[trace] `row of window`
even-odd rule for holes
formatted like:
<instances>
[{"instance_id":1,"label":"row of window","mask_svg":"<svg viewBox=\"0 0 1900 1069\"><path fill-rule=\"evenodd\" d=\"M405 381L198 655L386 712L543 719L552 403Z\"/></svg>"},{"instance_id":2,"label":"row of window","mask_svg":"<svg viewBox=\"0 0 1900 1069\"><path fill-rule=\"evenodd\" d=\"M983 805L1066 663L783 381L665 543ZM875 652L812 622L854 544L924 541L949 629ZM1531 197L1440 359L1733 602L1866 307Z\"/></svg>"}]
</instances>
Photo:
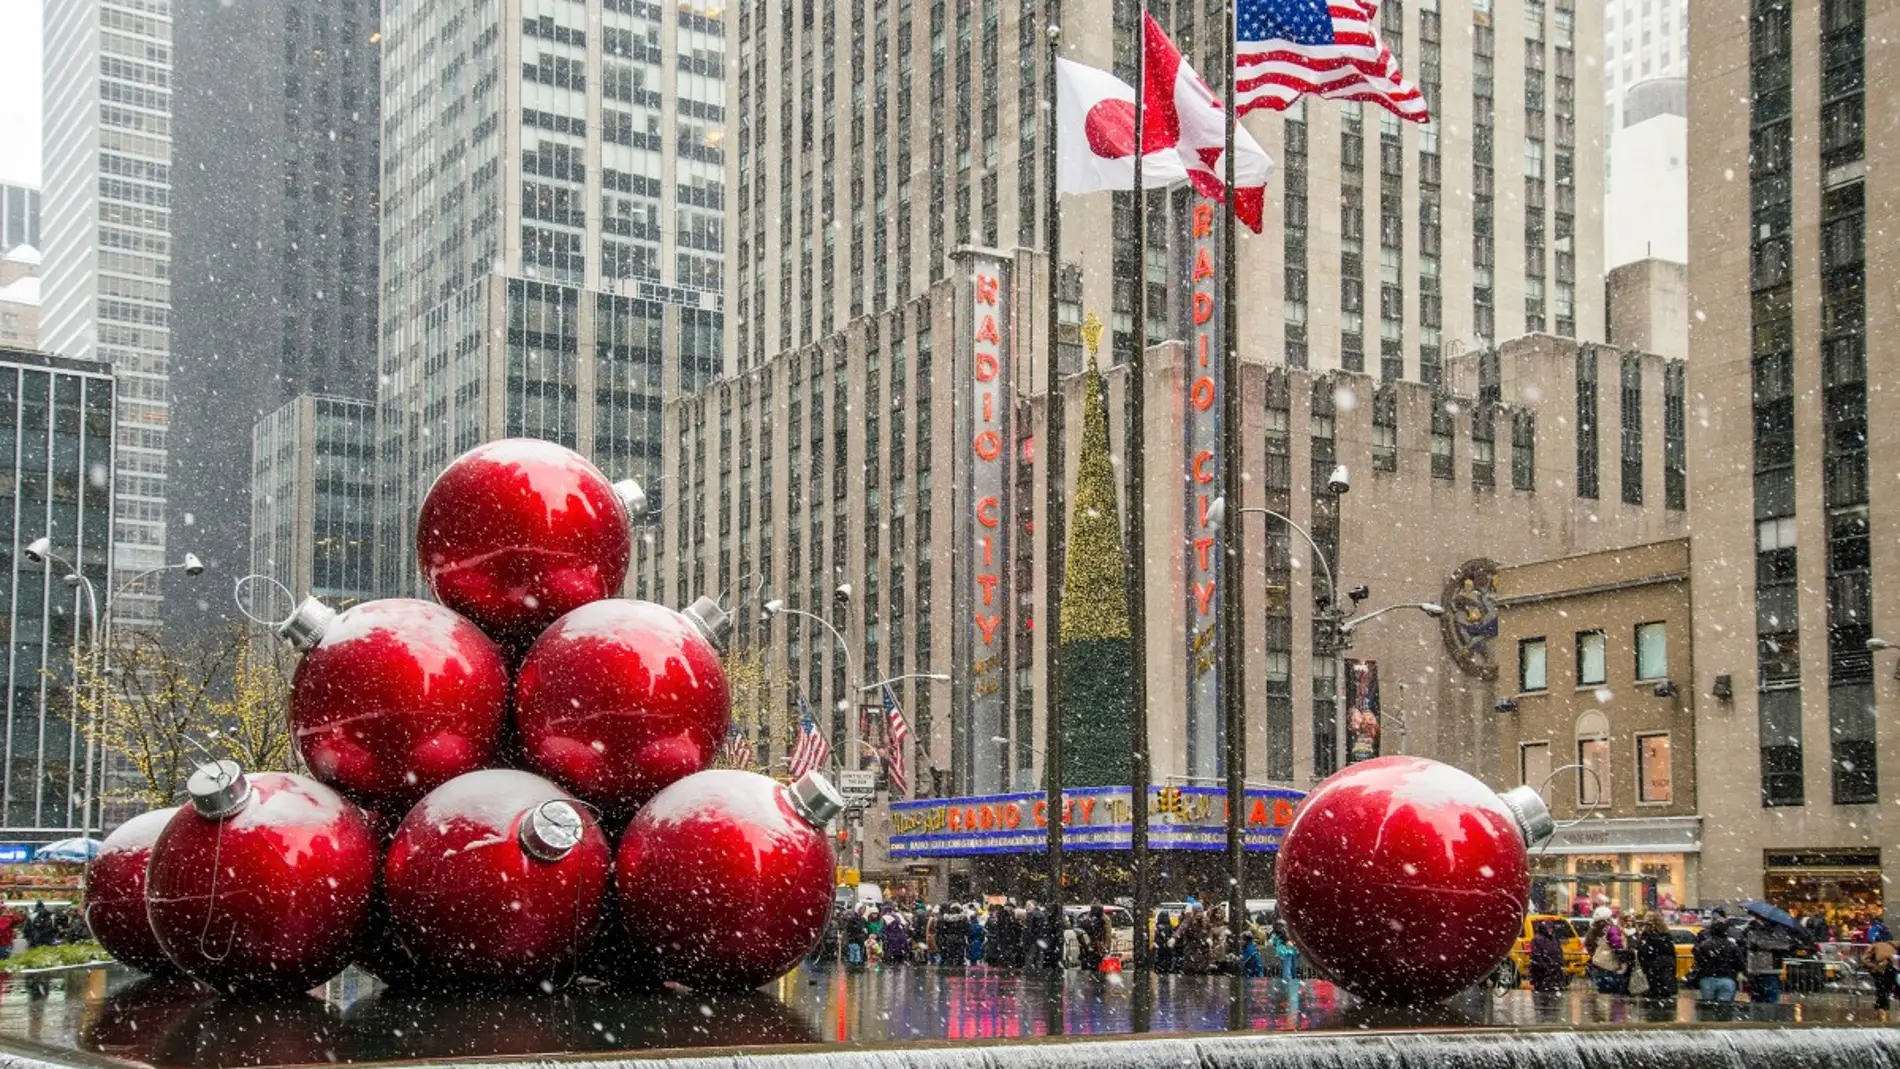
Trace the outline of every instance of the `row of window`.
<instances>
[{"instance_id":1,"label":"row of window","mask_svg":"<svg viewBox=\"0 0 1900 1069\"><path fill-rule=\"evenodd\" d=\"M1633 632L1633 679L1637 682L1655 682L1668 679L1666 623L1646 622L1635 625ZM1604 685L1607 681L1606 632L1600 629L1577 631L1574 636L1575 667L1574 684L1579 687ZM1518 685L1520 694L1547 691L1549 684L1548 639L1543 636L1520 639Z\"/></svg>"},{"instance_id":2,"label":"row of window","mask_svg":"<svg viewBox=\"0 0 1900 1069\"><path fill-rule=\"evenodd\" d=\"M1611 806L1615 795L1612 750L1607 720L1602 714L1589 714L1579 720L1573 761L1576 805L1587 810ZM1673 802L1672 738L1668 731L1638 733L1634 736L1633 763L1637 804L1663 806ZM1541 788L1553 775L1552 742L1541 740L1519 743L1522 783Z\"/></svg>"}]
</instances>

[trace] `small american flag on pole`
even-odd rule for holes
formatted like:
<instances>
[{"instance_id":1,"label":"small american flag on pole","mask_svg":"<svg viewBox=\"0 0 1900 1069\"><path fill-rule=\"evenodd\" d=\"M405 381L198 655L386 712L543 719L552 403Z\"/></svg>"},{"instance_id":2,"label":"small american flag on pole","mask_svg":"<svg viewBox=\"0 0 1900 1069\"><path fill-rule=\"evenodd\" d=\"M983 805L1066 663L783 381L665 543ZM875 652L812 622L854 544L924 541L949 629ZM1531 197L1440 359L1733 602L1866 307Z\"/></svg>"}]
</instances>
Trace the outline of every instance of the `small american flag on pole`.
<instances>
[{"instance_id":1,"label":"small american flag on pole","mask_svg":"<svg viewBox=\"0 0 1900 1069\"><path fill-rule=\"evenodd\" d=\"M1367 101L1382 105L1402 118L1419 122L1430 122L1429 106L1418 87L1405 79L1395 56L1379 37L1374 22L1379 0L1239 0L1236 6L1235 93L1237 116L1260 107L1283 111L1306 92L1332 99Z\"/></svg>"},{"instance_id":2,"label":"small american flag on pole","mask_svg":"<svg viewBox=\"0 0 1900 1069\"><path fill-rule=\"evenodd\" d=\"M750 769L753 765L753 754L751 745L742 728L736 724L730 727L720 751L720 761L725 767L735 769Z\"/></svg>"},{"instance_id":3,"label":"small american flag on pole","mask_svg":"<svg viewBox=\"0 0 1900 1069\"><path fill-rule=\"evenodd\" d=\"M905 754L908 738L908 728L891 688L887 683L883 688L883 706L887 721L886 745L884 756L890 792L893 797L907 796L908 787Z\"/></svg>"},{"instance_id":4,"label":"small american flag on pole","mask_svg":"<svg viewBox=\"0 0 1900 1069\"><path fill-rule=\"evenodd\" d=\"M795 780L808 772L821 768L826 762L830 753L830 744L810 715L809 706L802 694L798 700L802 716L799 736L789 761L790 776Z\"/></svg>"}]
</instances>

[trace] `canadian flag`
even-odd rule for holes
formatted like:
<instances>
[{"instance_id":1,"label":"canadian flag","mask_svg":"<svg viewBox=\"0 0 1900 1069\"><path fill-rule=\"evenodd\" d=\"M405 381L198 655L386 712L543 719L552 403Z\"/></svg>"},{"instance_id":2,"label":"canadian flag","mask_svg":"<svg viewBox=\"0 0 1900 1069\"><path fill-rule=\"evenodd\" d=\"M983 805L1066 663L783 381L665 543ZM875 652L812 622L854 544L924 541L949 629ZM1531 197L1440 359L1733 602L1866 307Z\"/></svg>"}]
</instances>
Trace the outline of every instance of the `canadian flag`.
<instances>
[{"instance_id":1,"label":"canadian flag","mask_svg":"<svg viewBox=\"0 0 1900 1069\"><path fill-rule=\"evenodd\" d=\"M1146 20L1146 74L1143 148L1145 185L1155 189L1186 179L1205 196L1223 197L1225 125L1222 104L1181 55L1151 15ZM1109 72L1058 59L1058 191L1064 195L1134 188L1134 90ZM1243 127L1236 128L1237 217L1256 232L1261 232L1265 185L1273 164L1267 154Z\"/></svg>"}]
</instances>

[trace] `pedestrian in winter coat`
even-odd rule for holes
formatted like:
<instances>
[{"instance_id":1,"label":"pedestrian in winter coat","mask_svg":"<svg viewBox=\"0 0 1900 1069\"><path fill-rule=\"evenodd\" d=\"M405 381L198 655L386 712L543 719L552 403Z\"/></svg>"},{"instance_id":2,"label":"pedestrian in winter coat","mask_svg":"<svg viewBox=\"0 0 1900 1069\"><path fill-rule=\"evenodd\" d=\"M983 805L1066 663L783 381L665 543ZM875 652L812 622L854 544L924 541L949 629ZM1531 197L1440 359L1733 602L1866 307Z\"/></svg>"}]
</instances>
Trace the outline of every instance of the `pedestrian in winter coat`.
<instances>
[{"instance_id":1,"label":"pedestrian in winter coat","mask_svg":"<svg viewBox=\"0 0 1900 1069\"><path fill-rule=\"evenodd\" d=\"M1213 950L1209 925L1204 911L1197 906L1190 908L1180 928L1178 959L1183 973L1200 975L1211 972L1213 967Z\"/></svg>"},{"instance_id":2,"label":"pedestrian in winter coat","mask_svg":"<svg viewBox=\"0 0 1900 1069\"><path fill-rule=\"evenodd\" d=\"M1092 971L1099 971L1103 960L1113 949L1109 941L1109 928L1103 908L1095 904L1082 919L1079 925L1083 939L1080 948L1080 968Z\"/></svg>"},{"instance_id":3,"label":"pedestrian in winter coat","mask_svg":"<svg viewBox=\"0 0 1900 1069\"><path fill-rule=\"evenodd\" d=\"M865 962L864 944L869 934L868 925L865 917L861 911L853 911L847 918L845 926L845 945L846 965L861 965Z\"/></svg>"},{"instance_id":4,"label":"pedestrian in winter coat","mask_svg":"<svg viewBox=\"0 0 1900 1069\"><path fill-rule=\"evenodd\" d=\"M1738 988L1738 981L1745 971L1746 963L1743 951L1728 934L1726 924L1719 921L1700 931L1694 946L1691 976L1697 986L1700 999L1707 1002L1733 1002Z\"/></svg>"},{"instance_id":5,"label":"pedestrian in winter coat","mask_svg":"<svg viewBox=\"0 0 1900 1069\"><path fill-rule=\"evenodd\" d=\"M1888 1019L1895 994L1900 991L1900 946L1891 935L1883 930L1880 934L1887 938L1871 942L1862 954L1861 963L1867 970L1874 984L1877 1009L1883 1022Z\"/></svg>"},{"instance_id":6,"label":"pedestrian in winter coat","mask_svg":"<svg viewBox=\"0 0 1900 1069\"><path fill-rule=\"evenodd\" d=\"M968 932L968 964L978 964L984 961L984 957L987 937L987 929L981 914L972 909L969 915Z\"/></svg>"},{"instance_id":7,"label":"pedestrian in winter coat","mask_svg":"<svg viewBox=\"0 0 1900 1069\"><path fill-rule=\"evenodd\" d=\"M1013 912L1004 906L991 909L984 959L990 965L996 967L1009 967L1016 952L1017 940Z\"/></svg>"},{"instance_id":8,"label":"pedestrian in winter coat","mask_svg":"<svg viewBox=\"0 0 1900 1069\"><path fill-rule=\"evenodd\" d=\"M1793 951L1793 940L1790 934L1778 925L1771 924L1758 917L1751 920L1742 940L1751 1001L1758 1003L1774 1004L1779 1002L1781 990L1780 977L1783 960Z\"/></svg>"},{"instance_id":9,"label":"pedestrian in winter coat","mask_svg":"<svg viewBox=\"0 0 1900 1069\"><path fill-rule=\"evenodd\" d=\"M1023 919L1022 947L1024 964L1032 968L1045 967L1048 936L1043 913L1032 899L1026 906Z\"/></svg>"},{"instance_id":10,"label":"pedestrian in winter coat","mask_svg":"<svg viewBox=\"0 0 1900 1069\"><path fill-rule=\"evenodd\" d=\"M899 965L909 962L911 942L909 928L901 913L893 913L883 926L884 959L888 964Z\"/></svg>"},{"instance_id":11,"label":"pedestrian in winter coat","mask_svg":"<svg viewBox=\"0 0 1900 1069\"><path fill-rule=\"evenodd\" d=\"M1165 911L1156 914L1154 938L1154 968L1157 973L1167 974L1176 971L1176 958L1175 939L1177 934L1173 915Z\"/></svg>"},{"instance_id":12,"label":"pedestrian in winter coat","mask_svg":"<svg viewBox=\"0 0 1900 1069\"><path fill-rule=\"evenodd\" d=\"M1593 920L1584 941L1588 973L1599 994L1627 994L1627 977L1630 961L1625 934L1616 922L1608 906L1599 906L1593 915Z\"/></svg>"},{"instance_id":13,"label":"pedestrian in winter coat","mask_svg":"<svg viewBox=\"0 0 1900 1069\"><path fill-rule=\"evenodd\" d=\"M1250 932L1243 937L1243 948L1241 958L1241 971L1245 977L1261 977L1265 975L1264 962L1255 936Z\"/></svg>"},{"instance_id":14,"label":"pedestrian in winter coat","mask_svg":"<svg viewBox=\"0 0 1900 1069\"><path fill-rule=\"evenodd\" d=\"M959 907L953 905L946 908L939 918L936 926L939 961L945 967L961 967L967 964L970 932L970 926Z\"/></svg>"},{"instance_id":15,"label":"pedestrian in winter coat","mask_svg":"<svg viewBox=\"0 0 1900 1069\"><path fill-rule=\"evenodd\" d=\"M1299 954L1298 947L1291 941L1289 933L1281 922L1275 921L1272 927L1270 937L1270 946L1278 960L1281 981L1290 987L1297 982L1297 973Z\"/></svg>"},{"instance_id":16,"label":"pedestrian in winter coat","mask_svg":"<svg viewBox=\"0 0 1900 1069\"><path fill-rule=\"evenodd\" d=\"M1062 965L1066 970L1080 967L1082 955L1081 947L1085 938L1079 928L1065 916L1063 921L1062 938Z\"/></svg>"},{"instance_id":17,"label":"pedestrian in winter coat","mask_svg":"<svg viewBox=\"0 0 1900 1069\"><path fill-rule=\"evenodd\" d=\"M1568 979L1565 969L1563 937L1557 930L1563 922L1545 922L1537 923L1529 954L1529 970L1532 989L1539 992L1561 992L1567 987Z\"/></svg>"},{"instance_id":18,"label":"pedestrian in winter coat","mask_svg":"<svg viewBox=\"0 0 1900 1069\"><path fill-rule=\"evenodd\" d=\"M1642 917L1633 944L1636 968L1640 970L1647 983L1647 989L1641 997L1654 1000L1674 1000L1678 992L1675 945L1663 919L1658 913L1650 912Z\"/></svg>"},{"instance_id":19,"label":"pedestrian in winter coat","mask_svg":"<svg viewBox=\"0 0 1900 1069\"><path fill-rule=\"evenodd\" d=\"M50 945L57 940L57 924L44 902L39 900L35 905L25 925L23 934L30 948Z\"/></svg>"}]
</instances>

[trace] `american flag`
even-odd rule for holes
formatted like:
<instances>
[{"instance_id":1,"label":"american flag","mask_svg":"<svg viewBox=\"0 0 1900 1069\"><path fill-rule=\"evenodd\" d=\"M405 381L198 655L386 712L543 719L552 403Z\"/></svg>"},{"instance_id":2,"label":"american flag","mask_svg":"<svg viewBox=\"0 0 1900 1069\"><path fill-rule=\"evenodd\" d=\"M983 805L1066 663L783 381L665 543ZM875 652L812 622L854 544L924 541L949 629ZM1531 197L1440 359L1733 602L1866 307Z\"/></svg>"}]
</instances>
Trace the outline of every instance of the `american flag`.
<instances>
[{"instance_id":1,"label":"american flag","mask_svg":"<svg viewBox=\"0 0 1900 1069\"><path fill-rule=\"evenodd\" d=\"M1379 38L1374 22L1379 0L1239 0L1236 10L1236 115L1261 107L1283 111L1306 92L1333 99L1367 101L1383 105L1402 118L1420 122L1430 122L1429 107L1418 87L1405 79L1392 52Z\"/></svg>"},{"instance_id":2,"label":"american flag","mask_svg":"<svg viewBox=\"0 0 1900 1069\"><path fill-rule=\"evenodd\" d=\"M830 753L830 744L810 715L809 707L803 695L798 699L802 716L799 737L790 758L789 769L791 777L795 780L808 772L821 768L826 762Z\"/></svg>"},{"instance_id":3,"label":"american flag","mask_svg":"<svg viewBox=\"0 0 1900 1069\"><path fill-rule=\"evenodd\" d=\"M720 751L719 757L724 766L733 769L750 769L753 765L753 756L752 747L740 725L732 725L729 730Z\"/></svg>"},{"instance_id":4,"label":"american flag","mask_svg":"<svg viewBox=\"0 0 1900 1069\"><path fill-rule=\"evenodd\" d=\"M884 756L890 792L893 797L907 796L908 788L905 754L908 738L908 728L891 688L887 683L883 688L883 706L887 721L886 745Z\"/></svg>"}]
</instances>

